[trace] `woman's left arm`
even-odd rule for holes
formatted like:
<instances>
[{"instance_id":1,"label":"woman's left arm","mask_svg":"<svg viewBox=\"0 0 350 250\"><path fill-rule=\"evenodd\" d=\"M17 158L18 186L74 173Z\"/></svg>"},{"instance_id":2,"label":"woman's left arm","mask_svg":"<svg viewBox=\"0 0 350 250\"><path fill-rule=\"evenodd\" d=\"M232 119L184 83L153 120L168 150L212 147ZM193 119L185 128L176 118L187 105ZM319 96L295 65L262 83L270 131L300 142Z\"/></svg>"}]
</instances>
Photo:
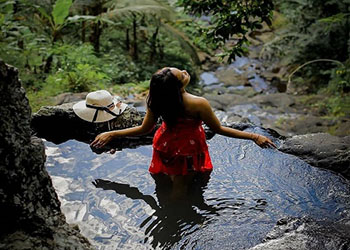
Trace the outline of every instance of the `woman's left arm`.
<instances>
[{"instance_id":1,"label":"woman's left arm","mask_svg":"<svg viewBox=\"0 0 350 250\"><path fill-rule=\"evenodd\" d=\"M120 130L116 130L102 133L96 136L94 140L90 145L90 146L98 148L102 148L112 140L115 138L120 137L133 136L137 136L146 134L150 133L153 129L156 123L156 119L152 111L148 109L147 110L146 114L142 123L142 125L130 128Z\"/></svg>"},{"instance_id":2,"label":"woman's left arm","mask_svg":"<svg viewBox=\"0 0 350 250\"><path fill-rule=\"evenodd\" d=\"M277 148L275 144L268 138L264 136L259 134L242 131L227 127L221 125L220 122L214 113L208 101L203 97L198 104L199 114L202 120L216 133L229 137L244 139L248 139L252 140L261 147L270 147Z\"/></svg>"}]
</instances>

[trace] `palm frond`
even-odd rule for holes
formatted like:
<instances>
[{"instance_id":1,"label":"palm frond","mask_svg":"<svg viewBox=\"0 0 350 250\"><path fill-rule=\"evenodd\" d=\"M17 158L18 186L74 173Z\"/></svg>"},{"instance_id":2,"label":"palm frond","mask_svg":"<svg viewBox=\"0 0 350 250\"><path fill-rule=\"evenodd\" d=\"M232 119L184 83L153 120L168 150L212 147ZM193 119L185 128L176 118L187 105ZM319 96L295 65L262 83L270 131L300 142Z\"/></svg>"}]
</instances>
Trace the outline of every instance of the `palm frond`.
<instances>
[{"instance_id":1,"label":"palm frond","mask_svg":"<svg viewBox=\"0 0 350 250\"><path fill-rule=\"evenodd\" d=\"M195 64L200 65L200 60L198 56L197 51L195 47L190 41L186 35L182 32L178 30L172 26L166 23L161 23L161 26L163 26L163 30L170 36L177 40L185 51L190 54L190 55L192 59Z\"/></svg>"},{"instance_id":2,"label":"palm frond","mask_svg":"<svg viewBox=\"0 0 350 250\"><path fill-rule=\"evenodd\" d=\"M165 0L110 0L106 5L106 7L121 8L127 7L130 6L141 6L150 5L157 6L170 7L169 3Z\"/></svg>"},{"instance_id":3,"label":"palm frond","mask_svg":"<svg viewBox=\"0 0 350 250\"><path fill-rule=\"evenodd\" d=\"M127 18L133 18L135 15L140 16L145 16L151 18L155 18L159 19L160 18L166 20L172 20L173 18L173 13L167 8L162 6L150 5L143 5L139 6L133 6L117 9L107 12L102 15L107 18L113 20L119 20Z\"/></svg>"}]
</instances>

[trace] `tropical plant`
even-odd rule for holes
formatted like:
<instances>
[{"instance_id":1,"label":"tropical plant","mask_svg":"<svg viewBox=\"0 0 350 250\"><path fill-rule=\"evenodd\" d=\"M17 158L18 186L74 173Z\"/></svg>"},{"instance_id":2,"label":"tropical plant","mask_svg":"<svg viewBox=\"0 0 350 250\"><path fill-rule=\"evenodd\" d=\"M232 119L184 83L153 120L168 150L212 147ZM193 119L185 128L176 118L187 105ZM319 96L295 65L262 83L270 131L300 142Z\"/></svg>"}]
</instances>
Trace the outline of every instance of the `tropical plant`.
<instances>
[{"instance_id":1,"label":"tropical plant","mask_svg":"<svg viewBox=\"0 0 350 250\"><path fill-rule=\"evenodd\" d=\"M28 16L28 9L32 9L32 4L28 3L25 1L0 1L0 57L9 63L21 69L20 74L21 78L25 84L32 85L34 82L36 77L35 75L41 72L44 59L47 57L47 47L44 45L49 42L48 37L42 34L33 32L31 25L33 20Z\"/></svg>"},{"instance_id":2,"label":"tropical plant","mask_svg":"<svg viewBox=\"0 0 350 250\"><path fill-rule=\"evenodd\" d=\"M113 1L89 0L91 1L76 0L73 6L78 13L90 14L99 19L92 20L95 24L91 26L93 31L91 33L90 40L96 51L100 51L100 39L103 29L109 29L109 25L113 29L119 29L125 31L125 49L130 53L134 60L139 60L140 41L146 43L149 47L149 61L153 61L156 54L163 54L163 48L160 44L159 36L161 32L166 33L181 43L185 51L191 55L195 63L199 63L198 56L194 47L191 42L184 33L175 28L172 23L176 14L166 1L158 0L128 0ZM86 31L86 27L89 26L86 22L92 22L87 20L89 16L82 16L76 15L69 20L82 18L83 25L82 34ZM82 35L82 40L85 40L84 36ZM153 28L153 32L148 32Z\"/></svg>"},{"instance_id":3,"label":"tropical plant","mask_svg":"<svg viewBox=\"0 0 350 250\"><path fill-rule=\"evenodd\" d=\"M270 23L271 14L274 6L272 0L262 0L242 1L226 1L218 0L204 1L182 0L178 0L177 4L185 9L189 13L198 17L207 17L209 21L203 26L201 26L202 33L209 42L222 49L224 51L218 55L221 57L227 57L228 62L232 60L237 56L241 56L247 52L247 46L249 43L247 36L249 32L262 27L260 23L265 22ZM227 41L232 40L233 44L227 48Z\"/></svg>"},{"instance_id":4,"label":"tropical plant","mask_svg":"<svg viewBox=\"0 0 350 250\"><path fill-rule=\"evenodd\" d=\"M57 0L54 5L51 13L48 13L44 8L40 6L36 6L36 9L40 12L41 16L37 16L39 19L44 25L47 24L49 29L51 41L53 43L55 43L60 36L61 35L60 33L63 27L68 24L68 22L67 18L69 14L69 10L72 4L72 0Z\"/></svg>"},{"instance_id":5,"label":"tropical plant","mask_svg":"<svg viewBox=\"0 0 350 250\"><path fill-rule=\"evenodd\" d=\"M295 1L289 0L285 1L279 0L276 3L277 8L287 21L285 26L276 31L276 38L269 43L265 44L263 55L273 58L277 56L283 60L286 65L291 65L290 83L295 84L300 83L310 93L316 92L324 97L321 102L320 100L314 104L322 110L326 110L325 114L333 116L349 116L350 108L350 73L349 69L350 45L350 2L347 0L327 0L323 1L317 0L301 0Z\"/></svg>"},{"instance_id":6,"label":"tropical plant","mask_svg":"<svg viewBox=\"0 0 350 250\"><path fill-rule=\"evenodd\" d=\"M322 1L316 0L311 0L287 1L277 0L277 7L288 21L287 26L277 31L276 38L265 46L265 51L273 55L280 55L288 58L287 63L293 63L297 62L302 63L317 59L332 59L344 62L348 57L349 53L350 11L350 4L348 0L341 0L337 1L331 0Z\"/></svg>"}]
</instances>

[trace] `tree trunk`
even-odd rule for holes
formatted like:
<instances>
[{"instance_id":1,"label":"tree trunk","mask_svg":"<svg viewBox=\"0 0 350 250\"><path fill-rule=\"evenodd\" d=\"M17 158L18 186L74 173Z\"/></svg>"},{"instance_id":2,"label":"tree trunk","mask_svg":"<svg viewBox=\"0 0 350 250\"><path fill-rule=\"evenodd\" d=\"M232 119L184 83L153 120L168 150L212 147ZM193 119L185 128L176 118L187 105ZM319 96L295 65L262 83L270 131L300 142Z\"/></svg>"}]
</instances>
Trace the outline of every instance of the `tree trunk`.
<instances>
[{"instance_id":1,"label":"tree trunk","mask_svg":"<svg viewBox=\"0 0 350 250\"><path fill-rule=\"evenodd\" d=\"M93 29L92 33L90 37L90 41L92 44L96 53L99 53L100 45L100 37L102 33L102 28L101 23L102 22L98 21L97 22L93 24L92 29ZM90 10L93 16L98 16L103 12L102 3L103 2L98 1L98 3Z\"/></svg>"},{"instance_id":2,"label":"tree trunk","mask_svg":"<svg viewBox=\"0 0 350 250\"><path fill-rule=\"evenodd\" d=\"M138 46L137 41L137 24L136 19L134 16L133 23L133 56L134 60L138 60L138 53L137 44Z\"/></svg>"},{"instance_id":3,"label":"tree trunk","mask_svg":"<svg viewBox=\"0 0 350 250\"><path fill-rule=\"evenodd\" d=\"M93 25L93 31L90 37L90 41L92 44L96 53L99 53L100 45L100 38L102 31L101 24L99 20L98 22Z\"/></svg>"},{"instance_id":4,"label":"tree trunk","mask_svg":"<svg viewBox=\"0 0 350 250\"><path fill-rule=\"evenodd\" d=\"M86 31L85 33L86 29L85 31L86 27L86 21L83 21L82 24L82 32L81 33L82 43L85 43L86 39L85 41L86 35Z\"/></svg>"},{"instance_id":5,"label":"tree trunk","mask_svg":"<svg viewBox=\"0 0 350 250\"><path fill-rule=\"evenodd\" d=\"M53 60L53 54L50 54L48 58L46 60L44 67L44 73L49 73L50 71Z\"/></svg>"},{"instance_id":6,"label":"tree trunk","mask_svg":"<svg viewBox=\"0 0 350 250\"><path fill-rule=\"evenodd\" d=\"M158 45L158 47L160 60L163 60L164 58L164 47L158 39L158 43L157 41Z\"/></svg>"},{"instance_id":7,"label":"tree trunk","mask_svg":"<svg viewBox=\"0 0 350 250\"><path fill-rule=\"evenodd\" d=\"M82 26L81 35L82 43L85 43L86 41L86 21L84 21L82 22ZM83 15L87 15L85 14L87 13L85 8L84 7L83 14Z\"/></svg>"},{"instance_id":8,"label":"tree trunk","mask_svg":"<svg viewBox=\"0 0 350 250\"><path fill-rule=\"evenodd\" d=\"M129 34L129 30L127 27L126 32L126 42L125 40L126 51L128 51L129 53L130 49L130 39Z\"/></svg>"},{"instance_id":9,"label":"tree trunk","mask_svg":"<svg viewBox=\"0 0 350 250\"><path fill-rule=\"evenodd\" d=\"M50 54L46 60L44 67L44 73L48 73L50 72L53 60L53 58L54 54ZM59 35L59 31L55 30L53 30L52 36L52 40L51 44L53 47L55 43L58 39Z\"/></svg>"},{"instance_id":10,"label":"tree trunk","mask_svg":"<svg viewBox=\"0 0 350 250\"><path fill-rule=\"evenodd\" d=\"M151 49L150 58L150 62L154 62L153 61L157 53L156 49L157 47L157 36L159 31L159 27L157 27L155 32L153 34L151 40Z\"/></svg>"}]
</instances>

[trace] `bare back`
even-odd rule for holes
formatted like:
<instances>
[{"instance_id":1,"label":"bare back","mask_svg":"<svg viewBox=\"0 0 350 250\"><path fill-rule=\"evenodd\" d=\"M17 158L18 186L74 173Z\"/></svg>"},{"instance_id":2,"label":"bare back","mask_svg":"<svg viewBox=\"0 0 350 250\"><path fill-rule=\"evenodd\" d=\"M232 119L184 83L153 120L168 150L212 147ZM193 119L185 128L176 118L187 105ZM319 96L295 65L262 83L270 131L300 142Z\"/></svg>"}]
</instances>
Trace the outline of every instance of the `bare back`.
<instances>
[{"instance_id":1,"label":"bare back","mask_svg":"<svg viewBox=\"0 0 350 250\"><path fill-rule=\"evenodd\" d=\"M185 116L189 118L196 119L201 119L201 113L200 115L201 110L201 106L204 99L205 98L197 96L187 93L188 92L184 92L182 96L183 96L183 100L185 111Z\"/></svg>"}]
</instances>

